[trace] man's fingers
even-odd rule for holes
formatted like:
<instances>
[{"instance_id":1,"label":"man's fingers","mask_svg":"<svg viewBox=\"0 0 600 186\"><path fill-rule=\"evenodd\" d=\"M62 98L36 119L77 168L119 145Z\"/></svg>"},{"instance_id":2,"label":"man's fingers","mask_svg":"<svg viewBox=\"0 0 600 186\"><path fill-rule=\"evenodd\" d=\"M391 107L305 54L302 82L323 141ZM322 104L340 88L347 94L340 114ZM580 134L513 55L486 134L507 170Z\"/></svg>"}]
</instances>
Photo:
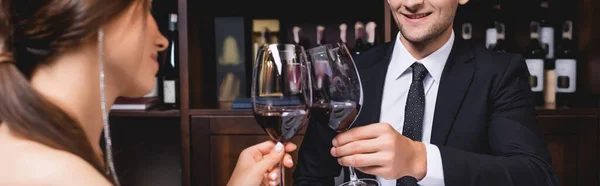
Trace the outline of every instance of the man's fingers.
<instances>
[{"instance_id":1,"label":"man's fingers","mask_svg":"<svg viewBox=\"0 0 600 186\"><path fill-rule=\"evenodd\" d=\"M383 123L378 123L376 124L372 124L370 125L353 128L345 132L339 134L333 139L332 143L334 147L338 147L354 141L361 140L370 139L375 138L382 134L386 129L391 127L389 124Z\"/></svg>"},{"instance_id":2,"label":"man's fingers","mask_svg":"<svg viewBox=\"0 0 600 186\"><path fill-rule=\"evenodd\" d=\"M333 157L340 157L352 155L357 154L365 154L374 153L378 151L381 143L380 144L377 140L381 138L374 138L376 139L372 139L364 140L354 141L338 147L332 147L331 152L330 152Z\"/></svg>"},{"instance_id":3,"label":"man's fingers","mask_svg":"<svg viewBox=\"0 0 600 186\"><path fill-rule=\"evenodd\" d=\"M378 166L383 166L385 163L385 156L380 153L372 153L370 154L359 154L341 157L342 158L338 158L338 163L343 166L361 167Z\"/></svg>"},{"instance_id":4,"label":"man's fingers","mask_svg":"<svg viewBox=\"0 0 600 186\"><path fill-rule=\"evenodd\" d=\"M383 177L386 179L395 179L393 178L384 177L389 171L387 167L381 166L368 166L366 167L358 167L357 169L361 171L362 172L372 175Z\"/></svg>"}]
</instances>

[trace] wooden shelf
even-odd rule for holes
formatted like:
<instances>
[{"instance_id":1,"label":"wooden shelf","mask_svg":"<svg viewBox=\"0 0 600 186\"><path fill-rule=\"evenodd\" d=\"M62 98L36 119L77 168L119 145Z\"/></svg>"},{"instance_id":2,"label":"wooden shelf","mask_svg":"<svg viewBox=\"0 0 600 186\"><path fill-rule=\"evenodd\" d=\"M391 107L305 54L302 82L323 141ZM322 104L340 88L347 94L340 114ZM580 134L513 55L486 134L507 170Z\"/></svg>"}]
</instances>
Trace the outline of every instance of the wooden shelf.
<instances>
[{"instance_id":1,"label":"wooden shelf","mask_svg":"<svg viewBox=\"0 0 600 186\"><path fill-rule=\"evenodd\" d=\"M228 109L191 109L189 113L192 116L242 116L253 115L253 113L251 109L240 109L236 110Z\"/></svg>"},{"instance_id":2,"label":"wooden shelf","mask_svg":"<svg viewBox=\"0 0 600 186\"><path fill-rule=\"evenodd\" d=\"M165 110L157 109L155 110L113 110L110 112L110 116L129 117L180 117L180 111L178 110Z\"/></svg>"}]
</instances>

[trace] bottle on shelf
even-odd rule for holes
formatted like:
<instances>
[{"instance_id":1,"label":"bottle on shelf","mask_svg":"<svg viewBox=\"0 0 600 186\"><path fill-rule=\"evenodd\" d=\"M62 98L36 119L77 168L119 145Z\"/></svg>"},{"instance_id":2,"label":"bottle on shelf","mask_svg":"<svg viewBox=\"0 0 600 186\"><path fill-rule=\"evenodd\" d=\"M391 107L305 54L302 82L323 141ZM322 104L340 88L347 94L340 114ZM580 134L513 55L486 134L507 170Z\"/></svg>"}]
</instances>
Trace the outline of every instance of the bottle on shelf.
<instances>
[{"instance_id":1,"label":"bottle on shelf","mask_svg":"<svg viewBox=\"0 0 600 186\"><path fill-rule=\"evenodd\" d=\"M294 40L294 44L299 45L300 45L300 33L299 33L301 29L300 27L296 26L294 26L292 30L293 40Z\"/></svg>"},{"instance_id":2,"label":"bottle on shelf","mask_svg":"<svg viewBox=\"0 0 600 186\"><path fill-rule=\"evenodd\" d=\"M253 56L252 61L253 59L253 67L257 66L256 65L256 60L258 49L264 44L266 44L265 31L263 30L260 31L260 37L255 41L257 42L253 43Z\"/></svg>"},{"instance_id":3,"label":"bottle on shelf","mask_svg":"<svg viewBox=\"0 0 600 186\"><path fill-rule=\"evenodd\" d=\"M318 25L317 28L317 40L316 42L317 46L321 46L326 44L325 39L325 27L322 25Z\"/></svg>"},{"instance_id":4,"label":"bottle on shelf","mask_svg":"<svg viewBox=\"0 0 600 186\"><path fill-rule=\"evenodd\" d=\"M340 33L340 37L338 42L345 44L347 44L347 24L343 23L342 24L341 23L339 27Z\"/></svg>"},{"instance_id":5,"label":"bottle on shelf","mask_svg":"<svg viewBox=\"0 0 600 186\"><path fill-rule=\"evenodd\" d=\"M361 21L355 23L355 44L352 50L352 51L355 55L359 55L365 48L365 42L363 41L365 29L364 31L364 25Z\"/></svg>"},{"instance_id":6,"label":"bottle on shelf","mask_svg":"<svg viewBox=\"0 0 600 186\"><path fill-rule=\"evenodd\" d=\"M375 47L376 43L375 44L376 36L376 26L377 26L375 22L371 21L372 22L368 22L366 26L367 42L365 49L366 50L370 49L371 48Z\"/></svg>"},{"instance_id":7,"label":"bottle on shelf","mask_svg":"<svg viewBox=\"0 0 600 186\"><path fill-rule=\"evenodd\" d=\"M530 24L530 42L527 47L527 51L524 55L528 69L530 73L530 77L529 81L531 90L534 94L535 105L542 107L545 105L544 96L544 66L545 52L541 45L539 40L540 24L536 21L532 21Z\"/></svg>"},{"instance_id":8,"label":"bottle on shelf","mask_svg":"<svg viewBox=\"0 0 600 186\"><path fill-rule=\"evenodd\" d=\"M275 44L272 41L272 35L271 31L267 28L265 28L264 33L265 44Z\"/></svg>"},{"instance_id":9,"label":"bottle on shelf","mask_svg":"<svg viewBox=\"0 0 600 186\"><path fill-rule=\"evenodd\" d=\"M554 28L550 20L551 15L549 10L550 6L547 0L541 0L540 7L540 18L541 30L540 39L542 46L546 51L545 62L544 69L545 67L545 100L547 108L555 108L556 98L556 81L554 53Z\"/></svg>"},{"instance_id":10,"label":"bottle on shelf","mask_svg":"<svg viewBox=\"0 0 600 186\"><path fill-rule=\"evenodd\" d=\"M497 42L498 38L498 34L497 25L501 23L503 24L503 21L501 20L502 16L501 14L502 12L502 7L500 1L501 0L496 0L496 1L493 5L492 12L491 10L491 15L492 21L488 24L486 32L486 41L485 46L489 49L493 49Z\"/></svg>"},{"instance_id":11,"label":"bottle on shelf","mask_svg":"<svg viewBox=\"0 0 600 186\"><path fill-rule=\"evenodd\" d=\"M562 27L562 39L556 54L556 107L568 107L572 106L572 103L576 90L577 64L576 59L576 47L573 41L573 24L571 20L566 20Z\"/></svg>"},{"instance_id":12,"label":"bottle on shelf","mask_svg":"<svg viewBox=\"0 0 600 186\"><path fill-rule=\"evenodd\" d=\"M496 23L496 29L495 29L497 32L497 40L495 44L493 46L492 51L499 52L506 52L505 35L506 29L504 23L498 22L500 23Z\"/></svg>"},{"instance_id":13,"label":"bottle on shelf","mask_svg":"<svg viewBox=\"0 0 600 186\"><path fill-rule=\"evenodd\" d=\"M551 23L549 19L550 19L549 3L545 0L541 0L543 1L540 4L540 15L541 33L540 38L541 36L541 42L543 43L542 48L543 46L546 51L546 59L550 59L554 58L554 28Z\"/></svg>"},{"instance_id":14,"label":"bottle on shelf","mask_svg":"<svg viewBox=\"0 0 600 186\"><path fill-rule=\"evenodd\" d=\"M302 29L298 26L294 26L292 32L293 30L293 34L294 44L301 46L306 50L307 49L308 49L309 45L308 41L305 40L307 39L302 36Z\"/></svg>"},{"instance_id":15,"label":"bottle on shelf","mask_svg":"<svg viewBox=\"0 0 600 186\"><path fill-rule=\"evenodd\" d=\"M174 109L178 109L180 100L179 89L179 47L178 49L179 40L177 28L178 17L177 14L169 14L169 31L167 35L169 41L169 45L167 49L163 54L163 61L164 65L162 71L162 80L163 94L162 100L164 104L167 108Z\"/></svg>"},{"instance_id":16,"label":"bottle on shelf","mask_svg":"<svg viewBox=\"0 0 600 186\"><path fill-rule=\"evenodd\" d=\"M470 22L466 22L462 24L461 34L463 39L466 41L470 41L472 38L472 24Z\"/></svg>"}]
</instances>

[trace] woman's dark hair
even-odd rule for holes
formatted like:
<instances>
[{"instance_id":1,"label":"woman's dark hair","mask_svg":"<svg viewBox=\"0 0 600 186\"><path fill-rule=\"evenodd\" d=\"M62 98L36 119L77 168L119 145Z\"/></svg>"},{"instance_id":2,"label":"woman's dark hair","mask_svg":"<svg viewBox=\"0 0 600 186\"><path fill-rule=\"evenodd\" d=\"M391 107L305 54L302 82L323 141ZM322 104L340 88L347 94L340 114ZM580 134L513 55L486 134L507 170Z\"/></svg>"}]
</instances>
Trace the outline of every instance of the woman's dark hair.
<instances>
[{"instance_id":1,"label":"woman's dark hair","mask_svg":"<svg viewBox=\"0 0 600 186\"><path fill-rule=\"evenodd\" d=\"M65 112L45 98L31 87L30 81L33 71L40 65L51 63L56 56L67 50L75 48L86 42L96 42L97 31L105 24L119 16L132 6L139 5L149 9L150 0L0 0L0 119L14 132L30 140L77 155L90 164L110 181L115 183L111 176L105 175L105 167L102 158L95 153L88 138L79 123Z\"/></svg>"}]
</instances>

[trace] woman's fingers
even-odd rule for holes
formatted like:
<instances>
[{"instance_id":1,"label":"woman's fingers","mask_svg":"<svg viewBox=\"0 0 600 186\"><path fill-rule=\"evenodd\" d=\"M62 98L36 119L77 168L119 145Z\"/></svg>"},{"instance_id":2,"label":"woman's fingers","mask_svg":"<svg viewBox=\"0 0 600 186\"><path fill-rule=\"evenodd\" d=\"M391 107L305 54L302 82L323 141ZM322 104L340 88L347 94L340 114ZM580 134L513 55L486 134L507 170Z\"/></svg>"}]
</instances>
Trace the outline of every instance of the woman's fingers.
<instances>
[{"instance_id":1,"label":"woman's fingers","mask_svg":"<svg viewBox=\"0 0 600 186\"><path fill-rule=\"evenodd\" d=\"M284 166L288 168L292 168L294 164L293 160L290 154L286 154L284 158L282 163L283 163Z\"/></svg>"}]
</instances>

